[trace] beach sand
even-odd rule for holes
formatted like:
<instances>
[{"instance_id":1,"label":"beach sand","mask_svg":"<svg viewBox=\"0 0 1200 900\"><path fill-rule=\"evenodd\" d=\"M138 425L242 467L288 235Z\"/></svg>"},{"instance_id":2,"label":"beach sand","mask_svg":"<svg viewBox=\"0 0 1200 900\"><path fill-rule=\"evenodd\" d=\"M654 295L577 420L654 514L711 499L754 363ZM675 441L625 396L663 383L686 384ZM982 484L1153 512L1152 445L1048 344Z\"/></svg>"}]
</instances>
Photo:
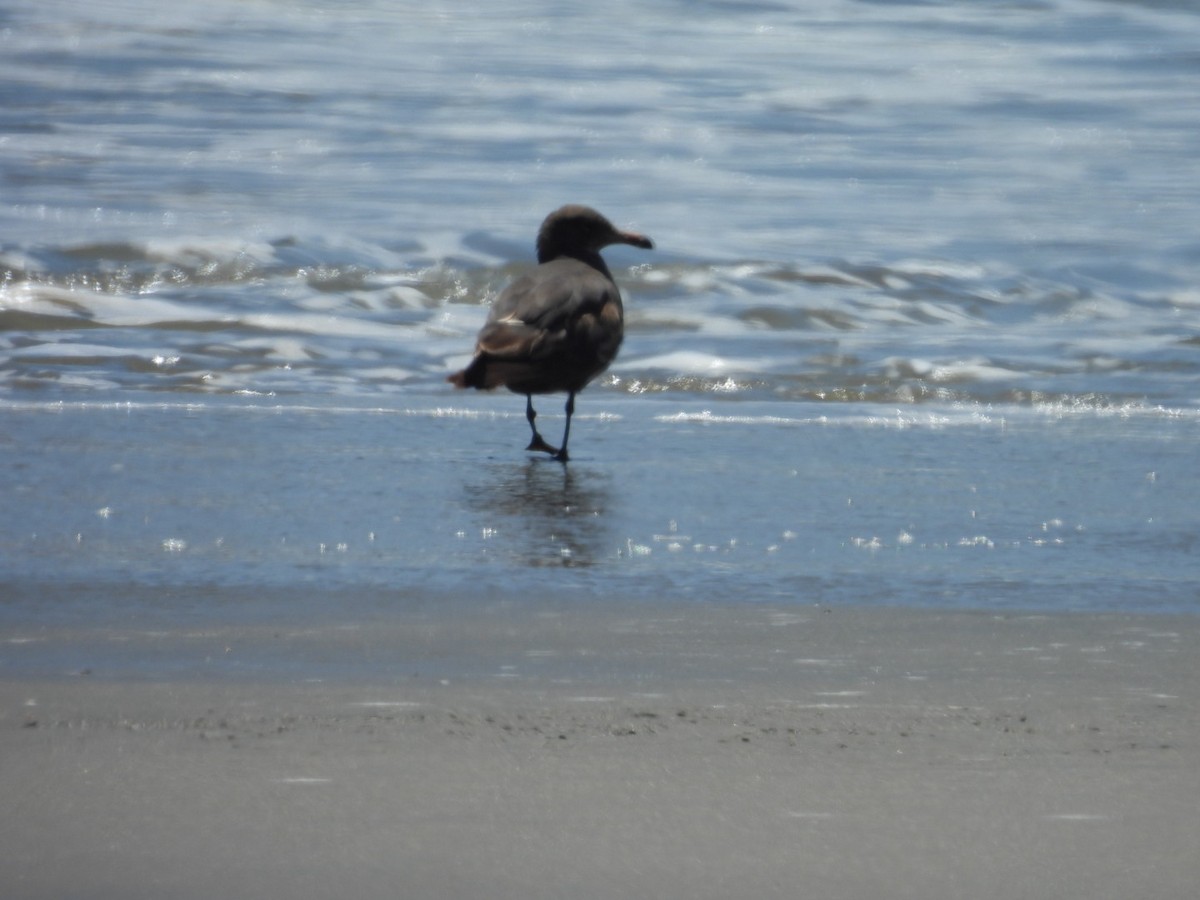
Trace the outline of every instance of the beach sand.
<instances>
[{"instance_id":1,"label":"beach sand","mask_svg":"<svg viewBox=\"0 0 1200 900\"><path fill-rule=\"evenodd\" d=\"M1087 614L1038 615L682 603L621 606L465 605L453 615L396 614L348 627L203 629L167 634L10 634L8 643L118 641L139 655L151 644L184 666L132 675L96 669L0 680L0 893L7 898L257 897L655 898L1193 898L1200 880L1200 718L1197 700L1200 624L1188 617ZM366 674L305 680L340 658L374 659ZM295 663L295 676L254 675L249 662L266 654Z\"/></svg>"}]
</instances>

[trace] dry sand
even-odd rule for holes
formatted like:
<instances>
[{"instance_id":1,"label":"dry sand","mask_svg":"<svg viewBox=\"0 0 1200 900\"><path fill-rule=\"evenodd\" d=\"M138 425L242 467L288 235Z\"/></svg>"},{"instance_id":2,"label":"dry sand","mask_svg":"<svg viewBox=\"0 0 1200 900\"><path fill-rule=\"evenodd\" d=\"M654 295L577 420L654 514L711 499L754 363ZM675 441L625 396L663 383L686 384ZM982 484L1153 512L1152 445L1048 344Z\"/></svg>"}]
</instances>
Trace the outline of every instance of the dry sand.
<instances>
[{"instance_id":1,"label":"dry sand","mask_svg":"<svg viewBox=\"0 0 1200 900\"><path fill-rule=\"evenodd\" d=\"M1194 898L1200 881L1199 623L1190 618L1107 615L1008 616L893 610L835 610L697 605L533 613L514 608L323 629L178 635L174 653L252 658L267 649L305 664L359 653L385 658L370 677L305 681L240 676L108 677L104 671L0 683L0 893L6 898L199 898L220 897L689 898Z\"/></svg>"}]
</instances>

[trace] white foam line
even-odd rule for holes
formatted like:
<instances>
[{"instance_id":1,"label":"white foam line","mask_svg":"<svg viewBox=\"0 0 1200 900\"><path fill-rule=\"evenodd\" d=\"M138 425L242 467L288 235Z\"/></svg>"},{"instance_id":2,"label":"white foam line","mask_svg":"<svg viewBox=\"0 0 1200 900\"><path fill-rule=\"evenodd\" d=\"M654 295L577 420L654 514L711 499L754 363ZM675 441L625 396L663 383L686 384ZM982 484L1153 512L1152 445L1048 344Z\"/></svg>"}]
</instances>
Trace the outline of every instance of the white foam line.
<instances>
[{"instance_id":1,"label":"white foam line","mask_svg":"<svg viewBox=\"0 0 1200 900\"><path fill-rule=\"evenodd\" d=\"M353 703L350 705L365 708L408 708L420 706L421 704L415 701L362 701Z\"/></svg>"},{"instance_id":2,"label":"white foam line","mask_svg":"<svg viewBox=\"0 0 1200 900\"><path fill-rule=\"evenodd\" d=\"M1051 814L1046 816L1047 819L1059 821L1101 821L1110 819L1111 817L1106 815L1079 813L1063 813L1059 814Z\"/></svg>"},{"instance_id":3,"label":"white foam line","mask_svg":"<svg viewBox=\"0 0 1200 900\"><path fill-rule=\"evenodd\" d=\"M19 412L112 411L154 411L159 412L180 411L192 413L208 411L251 414L258 413L317 413L335 415L392 415L428 418L454 418L488 420L525 419L524 412L458 407L425 407L327 406L308 404L234 404L219 402L172 401L160 402L132 401L55 401L46 403L0 400L0 410ZM622 420L620 413L600 411L575 414L574 420L610 422Z\"/></svg>"},{"instance_id":4,"label":"white foam line","mask_svg":"<svg viewBox=\"0 0 1200 900\"><path fill-rule=\"evenodd\" d=\"M285 777L274 780L278 783L285 784L302 784L306 785L313 784L321 784L332 783L332 779L324 777Z\"/></svg>"},{"instance_id":5,"label":"white foam line","mask_svg":"<svg viewBox=\"0 0 1200 900\"><path fill-rule=\"evenodd\" d=\"M839 666L844 665L844 661L839 659L807 658L797 658L792 660L793 664L819 666Z\"/></svg>"}]
</instances>

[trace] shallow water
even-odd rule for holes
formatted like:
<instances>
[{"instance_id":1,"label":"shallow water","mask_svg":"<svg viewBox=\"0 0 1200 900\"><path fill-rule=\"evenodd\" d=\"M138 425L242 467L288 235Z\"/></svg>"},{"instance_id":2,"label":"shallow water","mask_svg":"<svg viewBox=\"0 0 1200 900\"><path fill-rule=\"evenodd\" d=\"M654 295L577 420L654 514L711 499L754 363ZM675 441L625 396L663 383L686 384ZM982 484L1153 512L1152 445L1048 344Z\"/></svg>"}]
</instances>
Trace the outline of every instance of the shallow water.
<instances>
[{"instance_id":1,"label":"shallow water","mask_svg":"<svg viewBox=\"0 0 1200 900\"><path fill-rule=\"evenodd\" d=\"M538 1L463 15L456 7L384 3L218 2L196 9L133 1L90 9L44 0L0 10L0 522L0 585L8 618L204 615L191 585L240 598L212 615L326 615L343 590L367 588L374 604L467 593L509 598L625 596L1000 608L1194 610L1200 593L1195 449L1200 423L1199 15L1185 4L1124 2L611 4L578 14ZM455 394L443 377L465 359L492 293L530 264L533 232L547 211L566 201L587 202L657 241L653 254L622 247L608 254L628 302L628 336L617 365L582 397L570 468L527 458L520 397ZM549 438L561 400L540 403Z\"/></svg>"},{"instance_id":2,"label":"shallow water","mask_svg":"<svg viewBox=\"0 0 1200 900\"><path fill-rule=\"evenodd\" d=\"M97 595L111 607L144 616L165 601L170 615L258 618L261 609L175 609L169 604L180 588L201 585L246 597L245 587L262 587L263 601L291 619L355 614L367 608L464 596L493 601L675 599L995 608L1193 610L1200 509L1193 471L1197 422L1154 417L1028 414L1009 419L953 408L912 413L863 405L858 414L827 416L819 404L741 402L693 414L673 400L609 397L578 418L576 458L567 466L521 453L527 430L516 398L504 414L489 396L449 408L252 406L245 403L8 409L6 490L20 514L6 516L2 534L11 614L92 618ZM129 595L128 584L160 589Z\"/></svg>"}]
</instances>

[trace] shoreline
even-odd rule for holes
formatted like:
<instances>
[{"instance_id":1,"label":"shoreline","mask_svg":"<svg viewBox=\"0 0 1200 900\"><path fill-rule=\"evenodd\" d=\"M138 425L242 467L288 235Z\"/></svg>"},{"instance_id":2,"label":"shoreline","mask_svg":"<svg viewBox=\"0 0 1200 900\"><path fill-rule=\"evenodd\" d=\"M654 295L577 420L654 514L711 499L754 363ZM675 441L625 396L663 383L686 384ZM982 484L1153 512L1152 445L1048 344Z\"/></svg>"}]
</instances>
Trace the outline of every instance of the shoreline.
<instances>
[{"instance_id":1,"label":"shoreline","mask_svg":"<svg viewBox=\"0 0 1200 900\"><path fill-rule=\"evenodd\" d=\"M373 676L318 681L188 676L0 678L0 787L9 799L0 829L6 852L0 875L6 897L399 896L523 897L1014 897L1190 897L1199 874L1193 837L1200 824L1200 711L1193 690L1200 663L1200 619L1117 614L1001 615L894 610L797 610L780 607L675 607L515 613L509 609L450 619L314 633L293 648L298 659L391 651L423 665L451 653L457 673L378 665ZM261 647L249 638L233 655Z\"/></svg>"}]
</instances>

